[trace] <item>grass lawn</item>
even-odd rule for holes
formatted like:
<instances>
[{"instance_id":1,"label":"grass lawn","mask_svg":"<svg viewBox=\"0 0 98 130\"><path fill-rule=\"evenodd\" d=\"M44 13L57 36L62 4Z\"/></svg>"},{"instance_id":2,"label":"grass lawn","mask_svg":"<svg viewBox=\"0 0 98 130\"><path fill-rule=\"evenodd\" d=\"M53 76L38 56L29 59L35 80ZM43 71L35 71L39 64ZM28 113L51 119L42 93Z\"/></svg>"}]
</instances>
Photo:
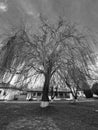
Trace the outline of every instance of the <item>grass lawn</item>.
<instances>
[{"instance_id":1,"label":"grass lawn","mask_svg":"<svg viewBox=\"0 0 98 130\"><path fill-rule=\"evenodd\" d=\"M43 109L39 107L39 103L0 103L0 130L98 130L98 101L92 102L83 102L74 104L66 102L58 103L51 103L49 107Z\"/></svg>"}]
</instances>

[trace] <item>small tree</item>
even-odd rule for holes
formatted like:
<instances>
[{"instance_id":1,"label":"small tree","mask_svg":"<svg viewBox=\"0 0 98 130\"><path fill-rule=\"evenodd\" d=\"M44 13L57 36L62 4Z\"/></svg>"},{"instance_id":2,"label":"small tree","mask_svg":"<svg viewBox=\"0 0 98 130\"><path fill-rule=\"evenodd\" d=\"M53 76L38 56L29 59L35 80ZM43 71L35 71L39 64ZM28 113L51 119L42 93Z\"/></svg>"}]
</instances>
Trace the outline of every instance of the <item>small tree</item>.
<instances>
[{"instance_id":1,"label":"small tree","mask_svg":"<svg viewBox=\"0 0 98 130\"><path fill-rule=\"evenodd\" d=\"M78 91L83 89L81 87L80 85L81 79L83 83L84 80L86 80L81 71L77 70L80 69L75 67L73 71L73 69L71 66L71 69L69 65L67 69L66 67L67 72L66 70L64 74L64 70L63 73L60 74L59 72L59 74L63 80L63 83L67 85L64 86L68 85L67 86L70 90L71 93L73 97L74 102L76 102L78 95Z\"/></svg>"},{"instance_id":2,"label":"small tree","mask_svg":"<svg viewBox=\"0 0 98 130\"><path fill-rule=\"evenodd\" d=\"M69 61L68 62L67 66L68 72L68 76L70 77L70 81L73 83L71 87L70 85L70 88L73 88L72 91L71 90L73 96L75 100L73 101L77 100L78 95L78 91L81 90L82 90L81 85L80 85L82 80L82 82L86 81L86 75L84 71L84 69L80 68L79 67L81 66L77 66L76 62L74 60L76 59L73 58ZM68 85L68 82L67 83Z\"/></svg>"}]
</instances>

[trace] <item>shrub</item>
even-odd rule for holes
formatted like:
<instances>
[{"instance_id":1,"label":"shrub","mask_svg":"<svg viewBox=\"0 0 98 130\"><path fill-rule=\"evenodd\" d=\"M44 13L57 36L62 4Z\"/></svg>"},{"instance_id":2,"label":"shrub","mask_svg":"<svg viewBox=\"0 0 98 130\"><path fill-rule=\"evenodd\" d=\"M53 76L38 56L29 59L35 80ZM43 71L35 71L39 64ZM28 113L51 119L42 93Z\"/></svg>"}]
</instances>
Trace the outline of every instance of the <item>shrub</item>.
<instances>
[{"instance_id":1,"label":"shrub","mask_svg":"<svg viewBox=\"0 0 98 130\"><path fill-rule=\"evenodd\" d=\"M90 88L89 84L87 82L83 82L82 89L87 99L88 98L92 98L93 96L92 90Z\"/></svg>"},{"instance_id":2,"label":"shrub","mask_svg":"<svg viewBox=\"0 0 98 130\"><path fill-rule=\"evenodd\" d=\"M98 82L95 82L92 87L92 91L94 94L98 95Z\"/></svg>"},{"instance_id":3,"label":"shrub","mask_svg":"<svg viewBox=\"0 0 98 130\"><path fill-rule=\"evenodd\" d=\"M91 89L86 89L85 88L84 93L87 99L88 98L92 98L93 97L93 93L92 93Z\"/></svg>"}]
</instances>

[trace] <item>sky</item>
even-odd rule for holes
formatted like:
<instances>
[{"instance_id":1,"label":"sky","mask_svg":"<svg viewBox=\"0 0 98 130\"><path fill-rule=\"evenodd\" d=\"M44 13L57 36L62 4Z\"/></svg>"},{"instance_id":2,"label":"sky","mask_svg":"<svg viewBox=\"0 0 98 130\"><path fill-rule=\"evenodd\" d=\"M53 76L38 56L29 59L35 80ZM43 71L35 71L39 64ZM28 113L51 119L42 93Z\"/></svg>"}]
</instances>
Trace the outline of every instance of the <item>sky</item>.
<instances>
[{"instance_id":1,"label":"sky","mask_svg":"<svg viewBox=\"0 0 98 130\"><path fill-rule=\"evenodd\" d=\"M29 20L30 19L36 20L38 17L40 13L47 16L51 21L55 21L58 15L59 16L64 16L72 21L77 22L82 25L88 27L93 30L97 32L98 32L98 0L0 0L0 32L1 32L5 31L3 30L9 27L8 26L9 24L13 24L18 25L20 21L21 24L21 19L23 19L24 18Z\"/></svg>"},{"instance_id":2,"label":"sky","mask_svg":"<svg viewBox=\"0 0 98 130\"><path fill-rule=\"evenodd\" d=\"M47 17L51 22L55 22L56 21L58 16L63 16L68 20L72 20L70 21L75 22L85 27L89 28L90 31L95 32L96 32L97 39L98 41L98 0L0 0L0 38L3 36L1 35L8 31L11 27L12 26L19 26L21 25L23 21L29 23L30 26L31 22L34 29L32 30L35 30L35 28L38 22L39 15L40 13ZM97 47L98 49L98 44ZM1 42L1 38L0 40Z\"/></svg>"}]
</instances>

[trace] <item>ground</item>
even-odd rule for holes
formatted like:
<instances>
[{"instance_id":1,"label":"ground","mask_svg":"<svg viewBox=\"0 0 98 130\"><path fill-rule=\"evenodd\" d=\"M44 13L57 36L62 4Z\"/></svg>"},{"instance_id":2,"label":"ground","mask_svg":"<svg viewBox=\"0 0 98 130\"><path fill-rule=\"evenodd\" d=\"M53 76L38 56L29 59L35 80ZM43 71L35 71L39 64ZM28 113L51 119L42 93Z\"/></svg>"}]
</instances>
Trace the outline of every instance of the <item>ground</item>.
<instances>
[{"instance_id":1,"label":"ground","mask_svg":"<svg viewBox=\"0 0 98 130\"><path fill-rule=\"evenodd\" d=\"M39 107L39 103L28 102L22 102L18 103L14 102L1 102L0 105L0 130L98 130L98 100L95 101L81 102L74 104L70 102L62 101L58 101L51 103L49 107L47 108L41 108Z\"/></svg>"}]
</instances>

